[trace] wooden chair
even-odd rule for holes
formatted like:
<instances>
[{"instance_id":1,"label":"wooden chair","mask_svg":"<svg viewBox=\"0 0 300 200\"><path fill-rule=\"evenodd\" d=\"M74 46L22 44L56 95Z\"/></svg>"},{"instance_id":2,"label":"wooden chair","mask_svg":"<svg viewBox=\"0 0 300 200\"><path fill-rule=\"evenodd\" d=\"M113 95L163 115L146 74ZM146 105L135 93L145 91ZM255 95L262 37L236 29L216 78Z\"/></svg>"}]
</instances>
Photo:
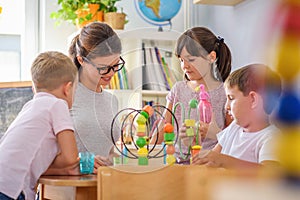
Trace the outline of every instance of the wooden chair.
<instances>
[{"instance_id":1,"label":"wooden chair","mask_svg":"<svg viewBox=\"0 0 300 200\"><path fill-rule=\"evenodd\" d=\"M125 199L129 199L133 200L137 199L141 200L166 199L189 199L196 198L207 199L207 181L208 169L200 166L185 166L181 165L161 166L137 166L121 165L116 167L102 167L98 168L97 183L98 181L97 196L97 200Z\"/></svg>"}]
</instances>

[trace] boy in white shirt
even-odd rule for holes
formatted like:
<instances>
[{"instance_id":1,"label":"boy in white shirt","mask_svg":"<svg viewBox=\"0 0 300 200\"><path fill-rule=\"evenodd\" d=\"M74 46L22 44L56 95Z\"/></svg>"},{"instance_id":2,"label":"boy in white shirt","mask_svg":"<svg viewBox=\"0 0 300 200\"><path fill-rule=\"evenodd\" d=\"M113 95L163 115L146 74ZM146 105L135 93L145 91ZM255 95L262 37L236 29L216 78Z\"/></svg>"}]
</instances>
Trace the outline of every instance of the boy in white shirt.
<instances>
[{"instance_id":1,"label":"boy in white shirt","mask_svg":"<svg viewBox=\"0 0 300 200\"><path fill-rule=\"evenodd\" d=\"M204 151L192 158L193 164L203 164L215 167L231 168L254 167L270 165L278 165L274 151L273 153L274 142L279 131L275 126L270 123L270 115L276 104L276 100L280 97L281 91L281 81L279 75L266 66L261 64L252 64L236 70L229 75L225 82L225 89L227 97L226 109L233 119L231 124L217 135L218 143L212 151Z\"/></svg>"},{"instance_id":2,"label":"boy in white shirt","mask_svg":"<svg viewBox=\"0 0 300 200\"><path fill-rule=\"evenodd\" d=\"M74 135L74 130L69 111L72 105L74 86L77 80L77 69L71 60L65 55L55 51L42 53L35 59L31 67L31 71L34 93L33 99L26 103L16 118L9 127L0 141L0 200L5 200L16 199L20 200L25 199L35 199L35 187L39 178L43 174L58 174L79 174L78 161L78 152Z\"/></svg>"}]
</instances>

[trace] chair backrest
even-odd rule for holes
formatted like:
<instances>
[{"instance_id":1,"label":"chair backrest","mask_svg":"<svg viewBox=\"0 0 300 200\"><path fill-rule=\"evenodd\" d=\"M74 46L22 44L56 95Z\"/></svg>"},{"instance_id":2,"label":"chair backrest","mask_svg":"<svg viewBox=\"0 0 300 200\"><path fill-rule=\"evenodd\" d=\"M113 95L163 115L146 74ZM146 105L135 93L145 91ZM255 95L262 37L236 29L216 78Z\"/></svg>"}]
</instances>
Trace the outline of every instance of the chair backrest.
<instances>
[{"instance_id":1,"label":"chair backrest","mask_svg":"<svg viewBox=\"0 0 300 200\"><path fill-rule=\"evenodd\" d=\"M129 199L133 200L138 199L148 200L159 199L189 199L196 198L207 199L206 181L207 173L207 169L200 166L185 166L181 165L161 166L130 166L122 165L124 166L110 167L102 167L98 168L98 200L125 199Z\"/></svg>"}]
</instances>

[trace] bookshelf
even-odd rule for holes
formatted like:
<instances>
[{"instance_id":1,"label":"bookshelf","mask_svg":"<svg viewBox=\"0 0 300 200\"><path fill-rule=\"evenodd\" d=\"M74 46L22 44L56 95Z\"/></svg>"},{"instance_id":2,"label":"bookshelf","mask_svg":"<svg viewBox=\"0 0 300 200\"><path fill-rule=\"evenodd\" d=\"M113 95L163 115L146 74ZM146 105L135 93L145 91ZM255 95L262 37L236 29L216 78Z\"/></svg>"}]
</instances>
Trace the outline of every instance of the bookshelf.
<instances>
[{"instance_id":1,"label":"bookshelf","mask_svg":"<svg viewBox=\"0 0 300 200\"><path fill-rule=\"evenodd\" d=\"M143 29L123 30L118 30L116 31L122 42L122 56L126 62L125 66L127 71L129 89L134 93L140 93L139 97L135 100L140 103L135 105L137 109L142 108L144 103L148 102L152 102L155 104L165 105L166 101L165 98L168 93L168 84L170 89L171 85L182 78L182 74L179 61L174 54L174 49L177 39L182 33L175 31L169 31L159 32L157 28L141 28ZM160 55L167 64L167 66L157 62L157 55ZM165 74L161 70L167 70ZM169 71L171 74L166 75ZM146 59L147 63L143 63ZM146 57L144 54L146 51ZM171 75L173 76L171 81ZM163 67L159 69L162 65Z\"/></svg>"}]
</instances>

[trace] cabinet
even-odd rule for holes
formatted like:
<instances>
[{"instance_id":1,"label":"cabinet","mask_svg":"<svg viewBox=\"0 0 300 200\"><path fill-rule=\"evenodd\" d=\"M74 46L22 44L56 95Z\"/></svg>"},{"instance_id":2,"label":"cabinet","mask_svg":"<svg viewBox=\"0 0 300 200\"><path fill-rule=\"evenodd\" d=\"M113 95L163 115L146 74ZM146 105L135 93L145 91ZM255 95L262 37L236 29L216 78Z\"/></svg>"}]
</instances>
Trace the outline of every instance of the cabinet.
<instances>
[{"instance_id":1,"label":"cabinet","mask_svg":"<svg viewBox=\"0 0 300 200\"><path fill-rule=\"evenodd\" d=\"M236 5L246 0L194 0L193 3L196 4L201 4L216 5L226 5L231 6Z\"/></svg>"},{"instance_id":2,"label":"cabinet","mask_svg":"<svg viewBox=\"0 0 300 200\"><path fill-rule=\"evenodd\" d=\"M126 63L125 65L127 72L129 90L118 90L113 93L118 97L121 109L125 107L133 107L138 109L142 107L144 102L149 102L158 103L162 105L166 104L165 98L168 93L167 87L163 85L163 74L159 74L159 63L149 62L150 57L154 60L156 60L154 51L156 46L160 54L168 64L168 69L170 70L175 81L180 80L182 76L182 72L180 68L180 63L174 53L175 46L177 38L182 34L176 31L168 31L160 32L155 28L141 28L143 29L126 30L116 31L120 38L122 43L122 56ZM158 84L153 80L158 80ZM147 52L145 56L145 51ZM149 80L150 78L154 79Z\"/></svg>"}]
</instances>

